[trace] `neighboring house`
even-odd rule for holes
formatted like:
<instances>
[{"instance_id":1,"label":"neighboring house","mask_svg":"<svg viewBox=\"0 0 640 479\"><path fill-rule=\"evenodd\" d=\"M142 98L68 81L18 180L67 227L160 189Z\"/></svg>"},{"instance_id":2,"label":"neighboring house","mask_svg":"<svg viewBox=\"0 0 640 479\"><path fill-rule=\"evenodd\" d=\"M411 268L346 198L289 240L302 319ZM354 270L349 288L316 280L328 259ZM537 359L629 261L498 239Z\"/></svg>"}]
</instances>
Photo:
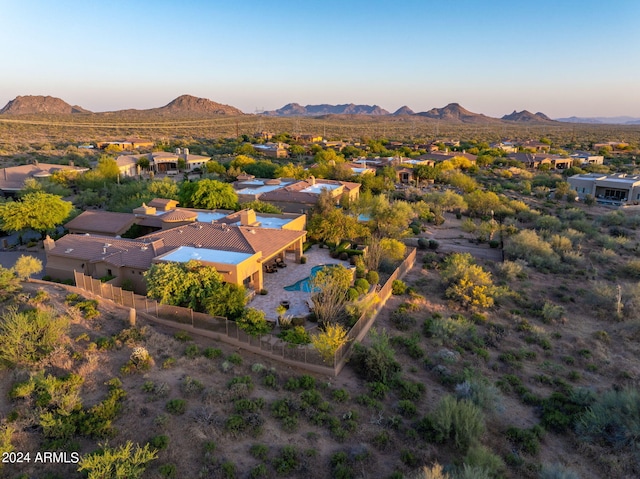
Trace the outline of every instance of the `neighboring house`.
<instances>
[{"instance_id":1,"label":"neighboring house","mask_svg":"<svg viewBox=\"0 0 640 479\"><path fill-rule=\"evenodd\" d=\"M537 169L546 164L551 169L567 169L571 167L574 159L555 155L540 153L516 153L508 155L509 159L518 161L524 164L525 167L532 169Z\"/></svg>"},{"instance_id":2,"label":"neighboring house","mask_svg":"<svg viewBox=\"0 0 640 479\"><path fill-rule=\"evenodd\" d=\"M116 158L116 163L118 167L120 175L124 177L137 177L140 173L140 169L137 164L140 155L121 155Z\"/></svg>"},{"instance_id":3,"label":"neighboring house","mask_svg":"<svg viewBox=\"0 0 640 479\"><path fill-rule=\"evenodd\" d=\"M154 142L140 139L127 139L129 140L111 141L103 141L97 142L97 148L103 149L112 146L116 147L122 150L135 150L141 148L150 148L154 146Z\"/></svg>"},{"instance_id":4,"label":"neighboring house","mask_svg":"<svg viewBox=\"0 0 640 479\"><path fill-rule=\"evenodd\" d=\"M267 185L268 180L264 180L266 191L256 195L252 198L273 204L285 212L294 213L306 213L317 203L322 191L328 191L337 203L343 198L353 201L358 199L361 184L357 183L322 179L316 179L312 176L306 180L287 180L279 185ZM246 197L247 192L244 188L237 191L240 202L244 201L243 197ZM253 192L262 189L258 186Z\"/></svg>"},{"instance_id":5,"label":"neighboring house","mask_svg":"<svg viewBox=\"0 0 640 479\"><path fill-rule=\"evenodd\" d=\"M513 141L504 141L490 144L490 147L495 149L499 149L507 153L517 153L518 149L518 147Z\"/></svg>"},{"instance_id":6,"label":"neighboring house","mask_svg":"<svg viewBox=\"0 0 640 479\"><path fill-rule=\"evenodd\" d=\"M532 140L524 142L519 145L520 148L533 150L539 152L548 152L551 148L549 144L538 141Z\"/></svg>"},{"instance_id":7,"label":"neighboring house","mask_svg":"<svg viewBox=\"0 0 640 479\"><path fill-rule=\"evenodd\" d=\"M358 162L353 162L349 163L346 163L346 166L352 171L353 175L358 176L366 174L374 174L375 176L376 170L374 167L367 166L366 163Z\"/></svg>"},{"instance_id":8,"label":"neighboring house","mask_svg":"<svg viewBox=\"0 0 640 479\"><path fill-rule=\"evenodd\" d=\"M72 234L94 234L113 237L120 236L130 229L132 225L136 223L136 218L134 214L100 211L85 211L63 226Z\"/></svg>"},{"instance_id":9,"label":"neighboring house","mask_svg":"<svg viewBox=\"0 0 640 479\"><path fill-rule=\"evenodd\" d=\"M477 155L470 154L465 151L460 152L454 151L449 151L447 150L443 152L437 151L430 152L419 156L414 159L419 160L430 160L434 162L440 162L453 159L455 157L463 157L470 161L474 166L477 160Z\"/></svg>"},{"instance_id":10,"label":"neighboring house","mask_svg":"<svg viewBox=\"0 0 640 479\"><path fill-rule=\"evenodd\" d=\"M147 154L127 155L121 155L115 160L118 164L120 171L123 176L135 176L140 174L140 170L137 166L139 160L144 158L149 161L149 168L153 171L157 173L177 174L179 170L179 164L181 160L185 162L185 171L190 172L197 168L203 169L211 157L190 154L188 148L176 148L175 153L160 151Z\"/></svg>"},{"instance_id":11,"label":"neighboring house","mask_svg":"<svg viewBox=\"0 0 640 479\"><path fill-rule=\"evenodd\" d=\"M258 215L250 209L236 214L235 223L193 221L135 239L120 239L107 236L86 234L82 235L69 234L55 241L48 237L44 242L47 261L45 270L48 275L61 279L73 279L74 270L96 278L115 277L113 284L119 286L126 280L130 281L136 293L145 294L146 286L143 275L154 263L164 261L186 262L193 259L214 267L223 277L225 282L241 285L259 291L263 286L263 270L277 259L300 261L307 232L303 230L261 226ZM277 215L269 215L275 222Z\"/></svg>"},{"instance_id":12,"label":"neighboring house","mask_svg":"<svg viewBox=\"0 0 640 479\"><path fill-rule=\"evenodd\" d=\"M599 203L619 205L626 204L636 204L640 203L640 176L627 176L623 174L613 175L605 175L594 173L574 175L568 178L568 182L572 189L578 193L578 197L582 199L587 195L593 196Z\"/></svg>"},{"instance_id":13,"label":"neighboring house","mask_svg":"<svg viewBox=\"0 0 640 479\"><path fill-rule=\"evenodd\" d=\"M600 155L593 155L587 152L577 152L571 155L571 157L574 160L580 163L580 165L600 165L604 164L604 156Z\"/></svg>"},{"instance_id":14,"label":"neighboring house","mask_svg":"<svg viewBox=\"0 0 640 479\"><path fill-rule=\"evenodd\" d=\"M280 142L276 143L256 144L252 145L257 152L266 156L277 158L287 158L289 145Z\"/></svg>"},{"instance_id":15,"label":"neighboring house","mask_svg":"<svg viewBox=\"0 0 640 479\"><path fill-rule=\"evenodd\" d=\"M29 178L44 178L49 177L57 171L65 170L69 171L86 172L88 168L75 167L74 165L64 165L41 163L36 161L31 164L8 167L0 169L0 192L5 195L11 195L15 194L23 189L25 180Z\"/></svg>"}]
</instances>

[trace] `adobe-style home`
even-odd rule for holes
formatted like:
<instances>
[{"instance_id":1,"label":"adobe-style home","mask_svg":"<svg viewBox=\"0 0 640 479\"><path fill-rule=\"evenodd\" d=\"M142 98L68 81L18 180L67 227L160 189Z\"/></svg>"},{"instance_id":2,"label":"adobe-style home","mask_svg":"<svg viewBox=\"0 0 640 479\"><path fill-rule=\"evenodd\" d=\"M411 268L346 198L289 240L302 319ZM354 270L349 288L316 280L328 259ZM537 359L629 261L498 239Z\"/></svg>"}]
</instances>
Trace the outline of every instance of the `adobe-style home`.
<instances>
[{"instance_id":1,"label":"adobe-style home","mask_svg":"<svg viewBox=\"0 0 640 479\"><path fill-rule=\"evenodd\" d=\"M628 176L624 174L610 175L605 175L597 173L590 173L588 174L579 174L571 176L567 180L572 189L576 191L580 199L584 199L586 195L590 195L594 197L598 203L614 205L633 204L640 204L640 175Z\"/></svg>"},{"instance_id":2,"label":"adobe-style home","mask_svg":"<svg viewBox=\"0 0 640 479\"><path fill-rule=\"evenodd\" d=\"M23 189L25 180L29 178L46 178L52 176L55 172L64 170L69 171L75 171L79 173L87 171L88 168L77 167L72 164L66 165L40 163L36 161L33 163L24 165L7 167L0 169L0 192L4 195L14 195Z\"/></svg>"},{"instance_id":3,"label":"adobe-style home","mask_svg":"<svg viewBox=\"0 0 640 479\"><path fill-rule=\"evenodd\" d=\"M575 159L552 154L540 153L516 153L508 155L509 159L518 161L524 164L525 167L532 169L538 169L544 165L549 165L549 169L569 169L572 165L574 160Z\"/></svg>"},{"instance_id":4,"label":"adobe-style home","mask_svg":"<svg viewBox=\"0 0 640 479\"><path fill-rule=\"evenodd\" d=\"M117 148L121 150L135 150L141 148L150 148L154 146L154 142L152 141L134 138L131 139L111 141L103 141L97 142L97 148L104 149L110 146Z\"/></svg>"},{"instance_id":5,"label":"adobe-style home","mask_svg":"<svg viewBox=\"0 0 640 479\"><path fill-rule=\"evenodd\" d=\"M241 175L233 185L240 202L248 202L256 200L267 202L276 206L285 212L294 213L307 213L318 201L322 192L327 191L337 203L343 198L353 201L358 199L361 184L357 183L322 179L317 179L312 176L305 180L283 179L257 179L251 175Z\"/></svg>"},{"instance_id":6,"label":"adobe-style home","mask_svg":"<svg viewBox=\"0 0 640 479\"><path fill-rule=\"evenodd\" d=\"M185 214L169 228L134 239L125 239L96 234L69 234L55 241L48 236L44 243L47 260L45 270L47 275L60 279L73 279L74 270L96 278L104 278L119 287L125 281L129 282L137 293L146 294L146 285L143 275L153 263L165 261L185 262L195 260L214 267L223 276L224 281L256 290L263 288L263 273L277 261L300 261L307 232L302 229L286 229L287 224L301 221L295 217L290 221L277 215L264 216L251 210L243 210L206 221L188 210L184 210ZM180 213L178 208L163 213L160 217ZM263 221L271 221L270 227L263 226ZM225 217L230 223L218 221ZM208 214L213 216L217 213L209 210Z\"/></svg>"},{"instance_id":7,"label":"adobe-style home","mask_svg":"<svg viewBox=\"0 0 640 479\"><path fill-rule=\"evenodd\" d=\"M188 148L176 148L175 153L160 151L146 154L128 155L121 155L117 157L116 162L122 176L131 177L138 176L141 172L138 163L140 159L148 159L150 170L156 173L177 174L179 170L179 163L184 161L184 170L188 172L192 171L198 168L203 169L211 157L191 154Z\"/></svg>"}]
</instances>

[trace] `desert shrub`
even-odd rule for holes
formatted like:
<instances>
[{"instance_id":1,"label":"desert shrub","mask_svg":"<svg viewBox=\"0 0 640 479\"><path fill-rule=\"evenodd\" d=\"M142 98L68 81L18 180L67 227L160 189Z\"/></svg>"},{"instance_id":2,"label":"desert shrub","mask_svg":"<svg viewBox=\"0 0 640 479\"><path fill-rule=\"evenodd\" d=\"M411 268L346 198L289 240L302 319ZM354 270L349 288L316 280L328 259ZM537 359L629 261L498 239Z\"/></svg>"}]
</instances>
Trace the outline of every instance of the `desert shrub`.
<instances>
[{"instance_id":1,"label":"desert shrub","mask_svg":"<svg viewBox=\"0 0 640 479\"><path fill-rule=\"evenodd\" d=\"M337 389L332 392L332 399L337 402L344 402L348 401L350 397L349 392L344 389Z\"/></svg>"},{"instance_id":2,"label":"desert shrub","mask_svg":"<svg viewBox=\"0 0 640 479\"><path fill-rule=\"evenodd\" d=\"M214 359L220 357L222 354L222 350L218 349L220 348L207 347L203 352L203 356L210 359Z\"/></svg>"},{"instance_id":3,"label":"desert shrub","mask_svg":"<svg viewBox=\"0 0 640 479\"><path fill-rule=\"evenodd\" d=\"M372 328L370 334L371 342L369 346L364 346L358 343L354 347L354 352L352 358L356 369L363 378L368 381L379 382L388 385L391 381L401 369L400 365L395 358L395 352L386 331L378 332Z\"/></svg>"},{"instance_id":4,"label":"desert shrub","mask_svg":"<svg viewBox=\"0 0 640 479\"><path fill-rule=\"evenodd\" d=\"M579 475L570 469L558 463L552 464L544 464L541 469L538 478L541 479L580 479Z\"/></svg>"},{"instance_id":5,"label":"desert shrub","mask_svg":"<svg viewBox=\"0 0 640 479\"><path fill-rule=\"evenodd\" d=\"M500 398L499 391L483 376L469 372L465 381L456 385L455 391L459 400L465 399L469 400L485 411L493 411L499 408Z\"/></svg>"},{"instance_id":6,"label":"desert shrub","mask_svg":"<svg viewBox=\"0 0 640 479\"><path fill-rule=\"evenodd\" d=\"M180 387L183 393L187 395L193 395L201 393L204 389L204 386L202 382L190 376L185 376L181 382Z\"/></svg>"},{"instance_id":7,"label":"desert shrub","mask_svg":"<svg viewBox=\"0 0 640 479\"><path fill-rule=\"evenodd\" d=\"M484 431L484 420L480 409L468 400L458 400L452 396L447 395L441 400L429 418L432 429L435 434L435 439L439 442L443 442L453 438L455 446L461 451L466 452L472 443L476 441Z\"/></svg>"},{"instance_id":8,"label":"desert shrub","mask_svg":"<svg viewBox=\"0 0 640 479\"><path fill-rule=\"evenodd\" d=\"M374 285L379 283L379 275L377 271L375 271L371 270L366 273L366 279L368 283Z\"/></svg>"},{"instance_id":9,"label":"desert shrub","mask_svg":"<svg viewBox=\"0 0 640 479\"><path fill-rule=\"evenodd\" d=\"M397 295L402 295L406 293L407 287L405 283L401 280L394 280L392 283L392 294Z\"/></svg>"},{"instance_id":10,"label":"desert shrub","mask_svg":"<svg viewBox=\"0 0 640 479\"><path fill-rule=\"evenodd\" d=\"M543 215L538 218L535 223L536 229L541 230L556 231L560 231L562 227L562 222L558 217L554 216L547 215Z\"/></svg>"},{"instance_id":11,"label":"desert shrub","mask_svg":"<svg viewBox=\"0 0 640 479\"><path fill-rule=\"evenodd\" d=\"M356 289L357 289L359 293L364 294L368 292L370 286L369 282L365 279L364 278L360 278L355 281L354 285Z\"/></svg>"},{"instance_id":12,"label":"desert shrub","mask_svg":"<svg viewBox=\"0 0 640 479\"><path fill-rule=\"evenodd\" d=\"M579 416L576 426L576 431L582 440L589 442L603 443L613 448L618 449L626 448L636 450L640 444L640 392L636 389L628 388L621 390L611 390L599 395L589 409Z\"/></svg>"},{"instance_id":13,"label":"desert shrub","mask_svg":"<svg viewBox=\"0 0 640 479\"><path fill-rule=\"evenodd\" d=\"M288 475L300 468L300 454L294 446L284 446L273 460L273 465L279 475Z\"/></svg>"},{"instance_id":14,"label":"desert shrub","mask_svg":"<svg viewBox=\"0 0 640 479\"><path fill-rule=\"evenodd\" d=\"M148 463L157 458L157 451L147 444L143 447L136 445L134 450L133 442L129 441L127 443L116 448L112 448L102 445L98 451L83 456L79 463L78 471L84 471L88 473L89 479L95 479L103 477L115 477L131 479L138 479L143 475Z\"/></svg>"},{"instance_id":15,"label":"desert shrub","mask_svg":"<svg viewBox=\"0 0 640 479\"><path fill-rule=\"evenodd\" d=\"M538 425L536 425L529 429L520 429L516 427L509 427L506 432L507 438L521 451L531 455L537 455L540 448L540 440L544 433L544 429Z\"/></svg>"},{"instance_id":16,"label":"desert shrub","mask_svg":"<svg viewBox=\"0 0 640 479\"><path fill-rule=\"evenodd\" d=\"M356 301L359 297L360 296L360 292L355 288L354 287L350 287L347 291L348 300L352 302Z\"/></svg>"},{"instance_id":17,"label":"desert shrub","mask_svg":"<svg viewBox=\"0 0 640 479\"><path fill-rule=\"evenodd\" d=\"M159 450L162 450L167 448L169 443L169 437L165 435L157 435L152 438L149 442L153 447Z\"/></svg>"},{"instance_id":18,"label":"desert shrub","mask_svg":"<svg viewBox=\"0 0 640 479\"><path fill-rule=\"evenodd\" d=\"M622 270L625 275L631 278L635 279L640 278L640 260L629 260L625 265Z\"/></svg>"},{"instance_id":19,"label":"desert shrub","mask_svg":"<svg viewBox=\"0 0 640 479\"><path fill-rule=\"evenodd\" d=\"M233 353L228 356L227 356L226 360L230 363L234 365L241 365L243 361L241 356L237 353Z\"/></svg>"},{"instance_id":20,"label":"desert shrub","mask_svg":"<svg viewBox=\"0 0 640 479\"><path fill-rule=\"evenodd\" d=\"M311 343L311 338L306 330L303 326L294 326L293 328L285 330L278 334L278 337L284 341L291 344L296 344L303 345Z\"/></svg>"},{"instance_id":21,"label":"desert shrub","mask_svg":"<svg viewBox=\"0 0 640 479\"><path fill-rule=\"evenodd\" d=\"M178 332L174 333L174 338L179 341L183 342L187 342L192 340L192 337L185 331L176 331Z\"/></svg>"},{"instance_id":22,"label":"desert shrub","mask_svg":"<svg viewBox=\"0 0 640 479\"><path fill-rule=\"evenodd\" d=\"M20 312L17 308L12 306L6 309L0 318L0 362L13 366L33 367L37 363L50 355L58 346L64 342L63 338L68 334L69 322L65 316L59 316L48 310L37 309Z\"/></svg>"},{"instance_id":23,"label":"desert shrub","mask_svg":"<svg viewBox=\"0 0 640 479\"><path fill-rule=\"evenodd\" d=\"M492 479L489 471L482 467L475 466L471 466L468 464L464 464L456 471L456 479Z\"/></svg>"},{"instance_id":24,"label":"desert shrub","mask_svg":"<svg viewBox=\"0 0 640 479\"><path fill-rule=\"evenodd\" d=\"M483 470L487 472L490 478L502 476L506 467L502 459L491 451L490 449L480 444L475 444L470 446L469 450L463 460L464 465Z\"/></svg>"},{"instance_id":25,"label":"desert shrub","mask_svg":"<svg viewBox=\"0 0 640 479\"><path fill-rule=\"evenodd\" d=\"M132 352L129 361L120 369L124 373L130 373L144 371L148 371L152 367L154 363L153 359L150 355L146 348L142 347L135 347Z\"/></svg>"},{"instance_id":26,"label":"desert shrub","mask_svg":"<svg viewBox=\"0 0 640 479\"><path fill-rule=\"evenodd\" d=\"M406 331L412 328L416 323L416 319L403 308L400 307L391 313L390 320L397 330Z\"/></svg>"},{"instance_id":27,"label":"desert shrub","mask_svg":"<svg viewBox=\"0 0 640 479\"><path fill-rule=\"evenodd\" d=\"M167 402L165 407L168 412L175 415L183 415L186 411L186 401L182 399L172 399Z\"/></svg>"},{"instance_id":28,"label":"desert shrub","mask_svg":"<svg viewBox=\"0 0 640 479\"><path fill-rule=\"evenodd\" d=\"M417 408L413 401L409 400L400 400L397 404L397 408L399 413L403 416L409 418L414 417L417 412Z\"/></svg>"},{"instance_id":29,"label":"desert shrub","mask_svg":"<svg viewBox=\"0 0 640 479\"><path fill-rule=\"evenodd\" d=\"M190 359L194 359L200 356L200 347L196 344L188 344L186 348L184 348L184 355Z\"/></svg>"},{"instance_id":30,"label":"desert shrub","mask_svg":"<svg viewBox=\"0 0 640 479\"><path fill-rule=\"evenodd\" d=\"M561 320L564 314L564 309L562 306L556 305L550 302L545 301L541 312L544 322L549 323L555 322Z\"/></svg>"},{"instance_id":31,"label":"desert shrub","mask_svg":"<svg viewBox=\"0 0 640 479\"><path fill-rule=\"evenodd\" d=\"M560 261L559 257L553 250L550 244L545 241L533 230L523 230L508 238L505 247L505 253L512 259L522 259L537 268L544 270L549 270L553 271L557 269Z\"/></svg>"}]
</instances>

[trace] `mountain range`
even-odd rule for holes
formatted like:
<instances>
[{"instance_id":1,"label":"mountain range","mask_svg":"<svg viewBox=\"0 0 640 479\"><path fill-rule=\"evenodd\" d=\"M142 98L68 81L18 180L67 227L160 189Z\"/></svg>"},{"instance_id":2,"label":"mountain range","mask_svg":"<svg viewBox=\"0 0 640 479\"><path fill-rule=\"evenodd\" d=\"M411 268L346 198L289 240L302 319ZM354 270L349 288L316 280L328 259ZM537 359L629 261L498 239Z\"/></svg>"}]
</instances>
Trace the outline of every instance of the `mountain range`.
<instances>
[{"instance_id":1,"label":"mountain range","mask_svg":"<svg viewBox=\"0 0 640 479\"><path fill-rule=\"evenodd\" d=\"M542 112L532 113L526 110L505 115L500 119L469 111L457 103L451 103L441 108L434 108L425 112L415 112L406 105L392 113L378 106L349 104L334 105L324 104L303 106L297 103L289 103L282 108L262 113L268 116L286 117L297 116L364 115L374 117L392 116L397 117L419 117L451 123L484 124L507 122L511 123L546 124L562 122L602 124L640 124L640 118L628 117L598 117L590 118L572 117L553 120ZM96 114L100 115L131 114L145 114L161 116L199 115L206 116L228 116L245 115L240 109L232 106L218 103L208 99L185 95L180 96L164 106L145 110L129 109L109 112L95 113L76 105L72 106L61 99L49 96L26 95L17 97L9 102L0 110L0 114L13 115L62 114Z\"/></svg>"}]
</instances>

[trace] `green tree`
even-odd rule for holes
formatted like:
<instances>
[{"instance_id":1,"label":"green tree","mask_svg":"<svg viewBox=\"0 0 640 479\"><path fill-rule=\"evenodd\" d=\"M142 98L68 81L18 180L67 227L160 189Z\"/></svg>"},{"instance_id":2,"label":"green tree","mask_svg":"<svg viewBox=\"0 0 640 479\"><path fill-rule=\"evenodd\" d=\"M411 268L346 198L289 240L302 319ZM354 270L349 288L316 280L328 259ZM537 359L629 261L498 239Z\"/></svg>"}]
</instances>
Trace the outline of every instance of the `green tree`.
<instances>
[{"instance_id":1,"label":"green tree","mask_svg":"<svg viewBox=\"0 0 640 479\"><path fill-rule=\"evenodd\" d=\"M342 265L326 267L317 272L310 280L310 286L313 293L311 297L314 307L314 311L319 323L324 324L329 324L338 322L343 316L345 307L347 300L347 293L352 280L352 272L348 270Z\"/></svg>"},{"instance_id":2,"label":"green tree","mask_svg":"<svg viewBox=\"0 0 640 479\"><path fill-rule=\"evenodd\" d=\"M203 179L196 182L184 182L181 186L179 196L181 205L187 207L210 209L216 209L220 208L227 209L234 209L239 201L236 193L231 185L216 180L208 179Z\"/></svg>"},{"instance_id":3,"label":"green tree","mask_svg":"<svg viewBox=\"0 0 640 479\"><path fill-rule=\"evenodd\" d=\"M150 162L147 156L138 159L137 164L137 166L139 166L141 170L148 170L150 166Z\"/></svg>"},{"instance_id":4,"label":"green tree","mask_svg":"<svg viewBox=\"0 0 640 479\"><path fill-rule=\"evenodd\" d=\"M369 231L367 227L359 223L355 217L346 214L336 208L332 208L329 212L322 214L314 214L309 222L307 229L310 238L332 244L337 244L343 239L353 239L365 237L369 236Z\"/></svg>"},{"instance_id":5,"label":"green tree","mask_svg":"<svg viewBox=\"0 0 640 479\"><path fill-rule=\"evenodd\" d=\"M305 155L306 151L304 147L300 145L291 145L290 149L289 150L290 155L293 156L299 157Z\"/></svg>"},{"instance_id":6,"label":"green tree","mask_svg":"<svg viewBox=\"0 0 640 479\"><path fill-rule=\"evenodd\" d=\"M79 463L78 471L88 473L88 479L139 479L145 471L148 464L157 458L157 450L152 448L146 443L143 448L136 444L135 449L132 441L127 441L125 444L115 448L110 448L107 444L102 445L100 450L91 454L84 456Z\"/></svg>"},{"instance_id":7,"label":"green tree","mask_svg":"<svg viewBox=\"0 0 640 479\"><path fill-rule=\"evenodd\" d=\"M269 203L258 200L256 200L246 203L241 203L240 206L241 209L252 209L256 212L260 213L275 214L281 214L282 210L276 206Z\"/></svg>"},{"instance_id":8,"label":"green tree","mask_svg":"<svg viewBox=\"0 0 640 479\"><path fill-rule=\"evenodd\" d=\"M233 152L237 155L256 155L257 153L253 145L249 143L244 143L236 148Z\"/></svg>"},{"instance_id":9,"label":"green tree","mask_svg":"<svg viewBox=\"0 0 640 479\"><path fill-rule=\"evenodd\" d=\"M467 204L470 213L479 216L490 216L493 212L494 214L503 209L503 206L501 201L497 194L491 191L487 192L480 190L475 190L465 195L464 198Z\"/></svg>"},{"instance_id":10,"label":"green tree","mask_svg":"<svg viewBox=\"0 0 640 479\"><path fill-rule=\"evenodd\" d=\"M192 259L186 263L170 262L154 263L144 276L147 283L147 295L158 300L162 303L179 306L185 306L201 312L206 312L215 316L238 317L245 305L245 295L244 288L236 285L223 283L222 277L214 267L208 266Z\"/></svg>"},{"instance_id":11,"label":"green tree","mask_svg":"<svg viewBox=\"0 0 640 479\"><path fill-rule=\"evenodd\" d=\"M275 178L287 178L304 179L307 175L307 173L302 165L295 165L292 163L288 163L277 168L274 174Z\"/></svg>"},{"instance_id":12,"label":"green tree","mask_svg":"<svg viewBox=\"0 0 640 479\"><path fill-rule=\"evenodd\" d=\"M214 160L211 160L206 163L206 172L211 174L224 175L226 172L226 168L221 164Z\"/></svg>"},{"instance_id":13,"label":"green tree","mask_svg":"<svg viewBox=\"0 0 640 479\"><path fill-rule=\"evenodd\" d=\"M491 274L479 266L474 264L473 257L468 253L455 253L450 255L446 258L441 272L441 276L447 287L445 294L447 297L459 301L464 307L474 307L487 308L493 305L495 296L497 291L491 279Z\"/></svg>"},{"instance_id":14,"label":"green tree","mask_svg":"<svg viewBox=\"0 0 640 479\"><path fill-rule=\"evenodd\" d=\"M15 272L17 277L21 280L27 280L31 275L36 274L41 272L43 267L41 260L33 256L29 256L21 255L17 260L13 268Z\"/></svg>"},{"instance_id":15,"label":"green tree","mask_svg":"<svg viewBox=\"0 0 640 479\"><path fill-rule=\"evenodd\" d=\"M43 234L45 231L50 230L63 223L68 217L71 212L73 207L71 203L63 200L61 197L41 192L26 194L21 201L10 201L0 205L0 224L5 231L22 231L29 228L36 230Z\"/></svg>"},{"instance_id":16,"label":"green tree","mask_svg":"<svg viewBox=\"0 0 640 479\"><path fill-rule=\"evenodd\" d=\"M319 332L311 336L311 342L314 347L319 353L325 362L332 363L335 357L335 352L349 342L348 333L345 327L339 324L325 324Z\"/></svg>"},{"instance_id":17,"label":"green tree","mask_svg":"<svg viewBox=\"0 0 640 479\"><path fill-rule=\"evenodd\" d=\"M242 314L237 320L238 327L251 336L261 336L270 332L271 328L265 317L265 312L254 308L246 308Z\"/></svg>"},{"instance_id":18,"label":"green tree","mask_svg":"<svg viewBox=\"0 0 640 479\"><path fill-rule=\"evenodd\" d=\"M113 180L117 178L120 173L116 160L108 156L102 156L98 161L97 165L96 170L103 178Z\"/></svg>"},{"instance_id":19,"label":"green tree","mask_svg":"<svg viewBox=\"0 0 640 479\"><path fill-rule=\"evenodd\" d=\"M372 227L373 233L381 237L400 238L405 234L410 223L417 215L409 203L402 201L396 201L390 202L386 196L381 195L374 198L371 210L369 223Z\"/></svg>"}]
</instances>

